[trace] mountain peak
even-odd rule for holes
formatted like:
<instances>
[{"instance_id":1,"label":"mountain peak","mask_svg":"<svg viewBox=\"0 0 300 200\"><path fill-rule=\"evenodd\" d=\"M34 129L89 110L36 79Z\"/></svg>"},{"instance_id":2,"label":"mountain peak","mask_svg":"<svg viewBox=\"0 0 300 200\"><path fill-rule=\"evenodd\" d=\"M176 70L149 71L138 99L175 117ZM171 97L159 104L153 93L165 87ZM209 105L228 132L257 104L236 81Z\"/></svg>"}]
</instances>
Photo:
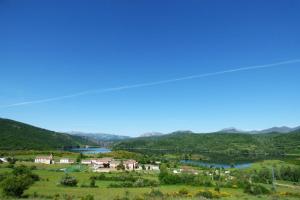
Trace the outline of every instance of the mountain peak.
<instances>
[{"instance_id":1,"label":"mountain peak","mask_svg":"<svg viewBox=\"0 0 300 200\"><path fill-rule=\"evenodd\" d=\"M163 133L157 132L147 132L149 133L144 133L139 136L140 137L146 137L159 136L163 135Z\"/></svg>"},{"instance_id":2,"label":"mountain peak","mask_svg":"<svg viewBox=\"0 0 300 200\"><path fill-rule=\"evenodd\" d=\"M217 132L228 133L242 133L247 132L240 129L238 129L234 127L227 127L229 128L225 128Z\"/></svg>"}]
</instances>

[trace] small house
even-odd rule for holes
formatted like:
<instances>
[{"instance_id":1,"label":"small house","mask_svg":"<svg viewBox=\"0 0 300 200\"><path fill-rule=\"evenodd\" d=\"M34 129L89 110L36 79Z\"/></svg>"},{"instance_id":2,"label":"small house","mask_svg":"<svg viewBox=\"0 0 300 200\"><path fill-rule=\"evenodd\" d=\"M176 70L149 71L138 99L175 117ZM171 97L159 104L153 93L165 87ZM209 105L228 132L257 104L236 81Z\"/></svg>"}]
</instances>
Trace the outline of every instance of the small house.
<instances>
[{"instance_id":1,"label":"small house","mask_svg":"<svg viewBox=\"0 0 300 200\"><path fill-rule=\"evenodd\" d=\"M114 168L113 169L117 168L118 165L120 165L121 161L116 160L112 160L110 163L110 168Z\"/></svg>"},{"instance_id":2,"label":"small house","mask_svg":"<svg viewBox=\"0 0 300 200\"><path fill-rule=\"evenodd\" d=\"M52 154L49 156L37 156L35 159L35 163L50 164L54 164L54 162Z\"/></svg>"},{"instance_id":3,"label":"small house","mask_svg":"<svg viewBox=\"0 0 300 200\"><path fill-rule=\"evenodd\" d=\"M81 160L81 164L91 165L92 164L92 160Z\"/></svg>"},{"instance_id":4,"label":"small house","mask_svg":"<svg viewBox=\"0 0 300 200\"><path fill-rule=\"evenodd\" d=\"M59 163L62 164L73 164L75 161L71 159L67 158L61 158Z\"/></svg>"},{"instance_id":5,"label":"small house","mask_svg":"<svg viewBox=\"0 0 300 200\"><path fill-rule=\"evenodd\" d=\"M131 160L127 160L123 161L124 166L126 170L133 170L138 168L138 162L134 160L130 159Z\"/></svg>"},{"instance_id":6,"label":"small house","mask_svg":"<svg viewBox=\"0 0 300 200\"><path fill-rule=\"evenodd\" d=\"M110 163L111 163L113 159L111 158L99 158L101 159L96 159L92 160L92 164L96 165L103 168L110 168Z\"/></svg>"},{"instance_id":7,"label":"small house","mask_svg":"<svg viewBox=\"0 0 300 200\"><path fill-rule=\"evenodd\" d=\"M144 165L145 166L145 170L155 171L159 171L159 169L160 171L159 166L155 165L148 164Z\"/></svg>"}]
</instances>

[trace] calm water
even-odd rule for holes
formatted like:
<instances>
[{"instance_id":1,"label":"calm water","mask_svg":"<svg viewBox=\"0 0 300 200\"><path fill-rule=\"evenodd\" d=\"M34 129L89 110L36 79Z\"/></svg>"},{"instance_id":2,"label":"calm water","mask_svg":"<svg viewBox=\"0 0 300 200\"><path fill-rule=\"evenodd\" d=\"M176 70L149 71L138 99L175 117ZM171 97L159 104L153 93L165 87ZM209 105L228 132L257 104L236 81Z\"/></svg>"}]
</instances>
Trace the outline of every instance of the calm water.
<instances>
[{"instance_id":1,"label":"calm water","mask_svg":"<svg viewBox=\"0 0 300 200\"><path fill-rule=\"evenodd\" d=\"M215 168L223 168L227 169L228 168L232 168L232 165L228 164L220 163L211 163L200 161L186 160L182 160L181 163L194 165L206 167L211 167L211 166ZM252 163L241 163L239 164L234 164L234 168L236 168L241 169L250 167Z\"/></svg>"},{"instance_id":2,"label":"calm water","mask_svg":"<svg viewBox=\"0 0 300 200\"><path fill-rule=\"evenodd\" d=\"M104 153L111 152L111 150L106 148L71 148L73 149L69 149L69 151L82 153L85 154L91 154Z\"/></svg>"}]
</instances>

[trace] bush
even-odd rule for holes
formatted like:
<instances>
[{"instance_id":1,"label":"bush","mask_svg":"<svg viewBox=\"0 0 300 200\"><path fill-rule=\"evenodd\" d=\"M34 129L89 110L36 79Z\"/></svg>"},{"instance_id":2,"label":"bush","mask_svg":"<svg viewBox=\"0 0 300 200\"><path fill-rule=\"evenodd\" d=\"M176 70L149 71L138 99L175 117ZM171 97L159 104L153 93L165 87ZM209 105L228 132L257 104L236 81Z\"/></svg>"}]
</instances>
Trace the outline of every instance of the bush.
<instances>
[{"instance_id":1,"label":"bush","mask_svg":"<svg viewBox=\"0 0 300 200\"><path fill-rule=\"evenodd\" d=\"M96 181L95 177L90 177L90 187L98 187L96 185Z\"/></svg>"},{"instance_id":2,"label":"bush","mask_svg":"<svg viewBox=\"0 0 300 200\"><path fill-rule=\"evenodd\" d=\"M205 190L206 191L201 191L196 194L196 196L208 198L206 199L212 199L213 197L213 193L211 191Z\"/></svg>"},{"instance_id":3,"label":"bush","mask_svg":"<svg viewBox=\"0 0 300 200\"><path fill-rule=\"evenodd\" d=\"M17 159L9 157L7 159L8 163L13 165L14 164L16 163Z\"/></svg>"},{"instance_id":4,"label":"bush","mask_svg":"<svg viewBox=\"0 0 300 200\"><path fill-rule=\"evenodd\" d=\"M270 192L267 188L262 185L257 184L255 185L249 183L245 186L244 191L244 192L250 194L254 195L269 194Z\"/></svg>"},{"instance_id":5,"label":"bush","mask_svg":"<svg viewBox=\"0 0 300 200\"><path fill-rule=\"evenodd\" d=\"M122 160L121 163L119 165L118 164L116 168L118 169L116 170L125 170L125 167Z\"/></svg>"},{"instance_id":6,"label":"bush","mask_svg":"<svg viewBox=\"0 0 300 200\"><path fill-rule=\"evenodd\" d=\"M179 195L184 196L188 195L189 191L185 188L183 188L179 190Z\"/></svg>"},{"instance_id":7,"label":"bush","mask_svg":"<svg viewBox=\"0 0 300 200\"><path fill-rule=\"evenodd\" d=\"M153 189L149 192L151 193L145 194L145 196L154 197L162 197L165 195L158 189Z\"/></svg>"},{"instance_id":8,"label":"bush","mask_svg":"<svg viewBox=\"0 0 300 200\"><path fill-rule=\"evenodd\" d=\"M31 178L35 181L39 181L40 179L38 175L32 173L32 169L24 165L20 165L20 166L15 167L12 172L12 174L16 176L23 175L29 176Z\"/></svg>"},{"instance_id":9,"label":"bush","mask_svg":"<svg viewBox=\"0 0 300 200\"><path fill-rule=\"evenodd\" d=\"M101 173L101 174L97 176L92 176L97 180L105 180L106 178L105 174L103 173Z\"/></svg>"},{"instance_id":10,"label":"bush","mask_svg":"<svg viewBox=\"0 0 300 200\"><path fill-rule=\"evenodd\" d=\"M2 181L1 185L4 195L8 196L17 197L21 197L24 191L29 188L29 186L33 184L34 180L29 177L30 176L22 175L17 176L13 175L11 175L7 177Z\"/></svg>"},{"instance_id":11,"label":"bush","mask_svg":"<svg viewBox=\"0 0 300 200\"><path fill-rule=\"evenodd\" d=\"M39 180L39 176L35 174L33 174L29 167L22 165L15 168L14 168L11 174L5 174L0 177L1 181L2 179L1 185L4 195L9 196L17 197L21 197L24 191L25 190L29 188L34 182Z\"/></svg>"},{"instance_id":12,"label":"bush","mask_svg":"<svg viewBox=\"0 0 300 200\"><path fill-rule=\"evenodd\" d=\"M78 181L77 180L75 177L70 176L67 174L64 176L63 176L60 182L61 185L73 187L77 186Z\"/></svg>"}]
</instances>

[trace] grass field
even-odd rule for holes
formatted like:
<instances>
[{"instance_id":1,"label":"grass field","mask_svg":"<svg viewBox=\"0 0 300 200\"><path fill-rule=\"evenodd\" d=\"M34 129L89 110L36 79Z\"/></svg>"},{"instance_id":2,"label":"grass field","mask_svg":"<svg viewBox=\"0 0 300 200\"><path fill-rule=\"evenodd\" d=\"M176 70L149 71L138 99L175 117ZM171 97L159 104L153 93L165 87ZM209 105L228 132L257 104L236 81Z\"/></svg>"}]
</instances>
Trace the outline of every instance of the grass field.
<instances>
[{"instance_id":1,"label":"grass field","mask_svg":"<svg viewBox=\"0 0 300 200\"><path fill-rule=\"evenodd\" d=\"M38 167L33 172L39 175L41 179L32 185L29 189L24 192L27 200L36 199L69 199L67 200L76 199L80 199L89 194L93 196L95 200L112 200L117 198L126 196L130 199L136 199L134 200L142 199L145 194L149 193L152 189L151 187L137 188L111 188L107 186L114 181L96 181L97 188L81 187L81 185L89 185L91 176L95 175L99 175L99 173L94 173L83 167L80 172L73 172L69 174L76 177L79 182L77 187L66 187L59 184L61 178L64 174L64 172L60 170L68 167L71 165L63 164L46 165L42 164L35 164L31 162L26 162L17 162L16 166L21 164L29 166L34 166ZM280 199L284 200L289 199L294 200L299 199L300 194L300 186L296 184L294 185L288 182L278 181L277 190L276 194L255 196L244 193L242 189L222 188L220 192L228 194L228 197L223 197L220 199L237 200L260 200L265 199L269 200ZM213 191L214 187L201 187L182 185L162 185L156 188L165 194L169 194L169 199L201 199L194 197L199 190L209 190ZM284 162L276 160L271 161L266 161L254 163L251 168L246 170L258 169L265 166L280 165L284 164ZM157 173L151 172L144 173L140 172L144 178L159 180ZM7 164L0 164L0 174L9 172L13 169L7 168ZM175 195L183 188L188 189L188 195L179 197ZM289 195L287 195L287 192L299 195L298 197ZM271 185L264 185L268 188L271 188Z\"/></svg>"}]
</instances>

